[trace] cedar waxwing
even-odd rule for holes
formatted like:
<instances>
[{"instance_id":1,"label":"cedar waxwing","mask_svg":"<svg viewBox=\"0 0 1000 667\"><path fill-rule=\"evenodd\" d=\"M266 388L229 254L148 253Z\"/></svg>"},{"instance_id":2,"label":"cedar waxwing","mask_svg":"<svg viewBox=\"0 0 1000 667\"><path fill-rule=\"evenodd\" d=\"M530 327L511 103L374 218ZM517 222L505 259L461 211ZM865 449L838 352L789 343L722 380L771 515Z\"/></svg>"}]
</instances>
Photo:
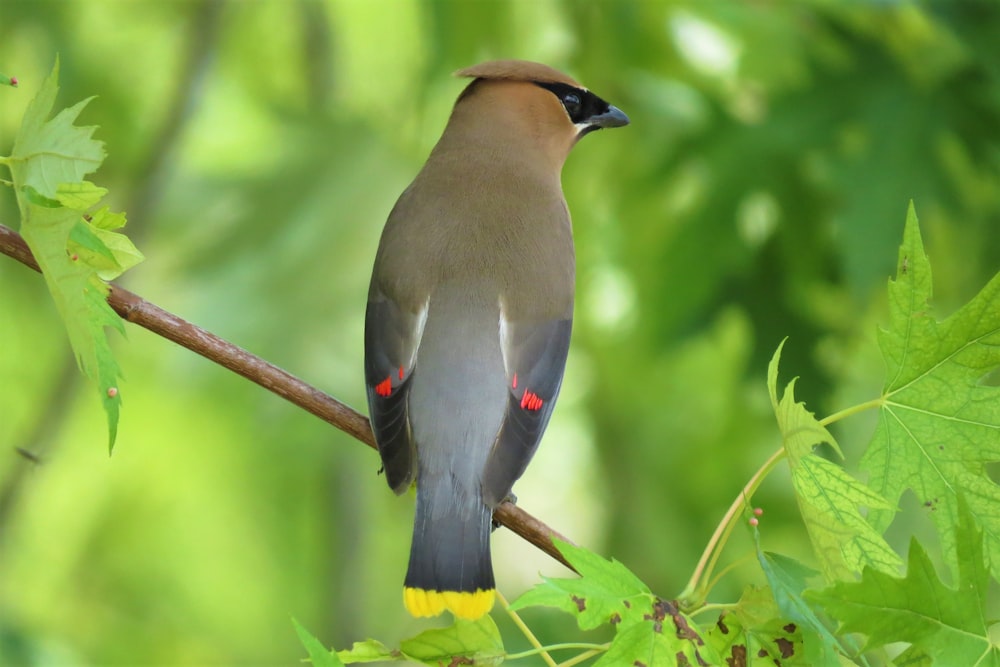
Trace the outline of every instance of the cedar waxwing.
<instances>
[{"instance_id":1,"label":"cedar waxwing","mask_svg":"<svg viewBox=\"0 0 1000 667\"><path fill-rule=\"evenodd\" d=\"M561 187L561 168L575 142L592 130L627 125L627 116L562 73L539 63L506 60L483 63L456 73L474 79L459 96L443 134L420 172L392 209L380 240L369 292L365 328L365 373L371 422L388 484L398 495L416 482L417 500L409 564L404 585L404 604L414 616L434 616L448 609L458 617L475 619L490 611L495 597L489 542L493 508L506 499L534 453L551 414L563 376L573 317L575 260L570 217Z\"/></svg>"}]
</instances>

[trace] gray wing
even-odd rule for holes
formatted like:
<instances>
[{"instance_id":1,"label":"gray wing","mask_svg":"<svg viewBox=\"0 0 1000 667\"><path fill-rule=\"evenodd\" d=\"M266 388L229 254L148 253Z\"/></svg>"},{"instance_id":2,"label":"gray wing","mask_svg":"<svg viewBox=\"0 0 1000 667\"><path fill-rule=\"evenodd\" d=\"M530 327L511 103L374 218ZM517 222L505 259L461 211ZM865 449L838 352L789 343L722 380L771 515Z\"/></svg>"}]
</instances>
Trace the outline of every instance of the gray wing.
<instances>
[{"instance_id":1,"label":"gray wing","mask_svg":"<svg viewBox=\"0 0 1000 667\"><path fill-rule=\"evenodd\" d=\"M417 313L408 313L374 287L367 304L365 324L365 374L370 420L389 486L398 494L404 492L413 480L416 469L415 443L412 436L408 406L408 396L418 348L426 316L426 305Z\"/></svg>"},{"instance_id":2,"label":"gray wing","mask_svg":"<svg viewBox=\"0 0 1000 667\"><path fill-rule=\"evenodd\" d=\"M572 323L571 319L526 323L501 321L501 340L508 381L508 399L505 417L484 469L482 484L484 499L489 506L496 506L508 496L514 483L523 473L535 452L550 417L561 385L569 346Z\"/></svg>"}]
</instances>

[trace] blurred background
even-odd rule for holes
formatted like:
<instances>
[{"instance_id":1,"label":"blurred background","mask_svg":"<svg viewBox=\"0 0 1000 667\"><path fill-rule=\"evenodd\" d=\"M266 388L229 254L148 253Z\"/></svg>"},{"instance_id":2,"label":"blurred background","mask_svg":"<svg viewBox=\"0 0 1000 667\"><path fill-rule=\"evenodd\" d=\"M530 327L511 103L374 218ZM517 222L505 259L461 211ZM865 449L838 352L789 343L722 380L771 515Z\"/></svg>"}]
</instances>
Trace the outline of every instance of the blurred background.
<instances>
[{"instance_id":1,"label":"blurred background","mask_svg":"<svg viewBox=\"0 0 1000 667\"><path fill-rule=\"evenodd\" d=\"M560 404L534 464L515 489L520 505L581 544L625 563L663 597L681 592L720 517L753 472L780 445L763 382L767 360L786 335L782 381L801 375L797 395L821 416L878 395L883 377L874 331L885 318L884 287L895 266L907 204L914 199L935 273L935 308L944 316L973 295L1000 267L1000 49L996 48L997 2L584 1L436 2L410 0L82 1L0 0L0 71L20 78L19 89L0 88L0 154L8 154L25 107L59 54L62 86L57 109L95 95L80 122L99 126L110 157L92 180L110 189L109 202L129 215L128 233L148 258L122 281L129 289L277 364L358 409L363 409L362 327L368 277L382 223L436 140L464 83L450 72L498 56L539 60L564 70L630 115L630 127L586 137L569 158L563 178L577 237L578 298L572 350ZM125 374L118 445L109 459L104 418L93 388L79 378L63 330L40 276L0 256L0 665L294 664L304 655L289 620L293 616L329 645L374 637L391 644L432 624L407 617L400 596L411 527L412 497L397 498L386 488L375 452L254 385L134 326L116 346ZM759 492L764 547L809 560L809 547L782 469ZM499 589L510 598L562 568L502 528L493 536ZM837 425L849 468L856 463L873 429L873 413ZM759 576L749 560L718 583L710 599L731 602ZM576 631L553 614L527 612L543 642L571 639ZM735 562L751 554L750 539L738 529L721 562ZM0 187L0 224L18 227L14 195ZM900 548L919 526L897 521L889 535ZM525 643L498 613L512 650Z\"/></svg>"}]
</instances>

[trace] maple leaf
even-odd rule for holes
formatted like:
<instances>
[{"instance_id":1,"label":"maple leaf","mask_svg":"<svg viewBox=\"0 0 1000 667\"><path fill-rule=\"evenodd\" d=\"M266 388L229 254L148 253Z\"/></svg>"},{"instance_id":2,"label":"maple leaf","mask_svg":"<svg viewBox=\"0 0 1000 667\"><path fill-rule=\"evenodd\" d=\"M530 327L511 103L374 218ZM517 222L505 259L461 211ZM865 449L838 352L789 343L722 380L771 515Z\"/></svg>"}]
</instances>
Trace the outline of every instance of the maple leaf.
<instances>
[{"instance_id":1,"label":"maple leaf","mask_svg":"<svg viewBox=\"0 0 1000 667\"><path fill-rule=\"evenodd\" d=\"M1000 364L1000 275L994 277L976 297L944 321L934 319L929 303L932 293L931 267L923 248L917 218L911 202L899 255L897 277L888 283L890 326L879 330L879 345L888 369L878 427L859 465L869 476L869 485L880 495L896 503L904 491L910 488L927 508L941 538L944 555L953 572L958 565L954 527L958 522L957 490L964 493L971 513L982 530L995 577L1000 574L1000 488L987 476L986 464L1000 459L1000 388L983 384L983 378ZM894 511L877 509L869 514L870 524L881 532L892 522Z\"/></svg>"},{"instance_id":2,"label":"maple leaf","mask_svg":"<svg viewBox=\"0 0 1000 667\"><path fill-rule=\"evenodd\" d=\"M839 582L824 591L807 593L807 598L821 603L826 612L842 623L838 633L859 632L868 638L866 650L895 642L907 642L911 646L897 659L895 664L967 665L972 666L1000 665L1000 648L990 641L984 606L989 574L983 558L983 534L976 527L966 502L960 498L957 503L957 523L951 539L956 548L957 586L952 589L941 582L926 551L914 537L911 541L907 573L903 579L866 567L860 582Z\"/></svg>"},{"instance_id":3,"label":"maple leaf","mask_svg":"<svg viewBox=\"0 0 1000 667\"><path fill-rule=\"evenodd\" d=\"M512 611L531 606L547 606L559 608L575 616L579 627L585 630L608 624L614 626L616 634L606 653L595 663L594 667L641 664L649 667L685 665L720 664L720 660L713 647L706 645L701 628L688 616L680 611L676 602L659 598L629 569L616 560L608 560L583 548L555 539L554 543L565 558L579 574L580 578L548 578L525 593L509 607Z\"/></svg>"},{"instance_id":4,"label":"maple leaf","mask_svg":"<svg viewBox=\"0 0 1000 667\"><path fill-rule=\"evenodd\" d=\"M792 622L779 609L771 589L755 585L747 585L737 603L725 609L714 626L710 627L706 634L706 639L725 660L726 667L774 667L776 660L784 667L816 667L816 663L807 658L803 649L803 634L800 624Z\"/></svg>"},{"instance_id":5,"label":"maple leaf","mask_svg":"<svg viewBox=\"0 0 1000 667\"><path fill-rule=\"evenodd\" d=\"M868 565L887 571L897 571L901 564L899 557L862 515L859 507L887 510L893 508L884 498L847 473L842 467L814 453L818 445L827 444L840 456L840 448L830 432L794 397L795 380L790 381L779 400L777 391L778 367L784 340L776 351L768 367L767 385L789 463L795 495L811 542L823 573L829 580L848 578Z\"/></svg>"},{"instance_id":6,"label":"maple leaf","mask_svg":"<svg viewBox=\"0 0 1000 667\"><path fill-rule=\"evenodd\" d=\"M555 544L568 561L581 576L577 578L563 578L543 577L543 582L527 591L511 604L511 610L517 610L532 606L547 606L561 609L576 616L580 629L589 630L610 623L616 625L619 630L640 621L656 599L649 588L633 573L621 563L613 559L609 561L587 550L555 539Z\"/></svg>"},{"instance_id":7,"label":"maple leaf","mask_svg":"<svg viewBox=\"0 0 1000 667\"><path fill-rule=\"evenodd\" d=\"M402 641L400 645L401 658L407 658L430 665L455 665L464 664L487 665L497 665L503 662L505 653L503 643L496 624L488 614L479 619L472 621L456 618L452 626L427 630L412 638Z\"/></svg>"},{"instance_id":8,"label":"maple leaf","mask_svg":"<svg viewBox=\"0 0 1000 667\"><path fill-rule=\"evenodd\" d=\"M10 156L0 158L0 162L9 167L21 217L20 231L39 265L59 313L65 324L71 345L81 370L96 383L108 420L109 448L113 447L116 436L121 399L118 383L121 373L112 353L105 329L110 326L125 335L123 323L106 302L109 287L101 278L110 279L142 260L142 255L126 237L111 230L124 225L124 216L101 209L92 215L87 213L107 192L82 178L98 168L105 157L103 144L93 139L94 127L79 127L73 124L89 100L85 100L50 117L56 95L59 67L58 61L27 109Z\"/></svg>"},{"instance_id":9,"label":"maple leaf","mask_svg":"<svg viewBox=\"0 0 1000 667\"><path fill-rule=\"evenodd\" d=\"M382 643L372 638L361 642L354 642L351 649L336 652L338 659L345 664L391 661L401 659L401 652L387 647Z\"/></svg>"},{"instance_id":10,"label":"maple leaf","mask_svg":"<svg viewBox=\"0 0 1000 667\"><path fill-rule=\"evenodd\" d=\"M301 642L308 652L310 660L315 667L341 667L348 664L380 662L394 662L421 663L437 667L443 665L497 665L502 663L506 654L497 626L488 614L474 621L456 618L451 626L427 630L413 637L402 641L399 649L391 649L373 639L354 643L350 650L330 651L293 618L293 624Z\"/></svg>"},{"instance_id":11,"label":"maple leaf","mask_svg":"<svg viewBox=\"0 0 1000 667\"><path fill-rule=\"evenodd\" d=\"M297 620L293 618L292 622L300 641L307 650L310 661L314 667L343 667L344 663L339 659L336 653L326 649L321 642L305 629Z\"/></svg>"}]
</instances>

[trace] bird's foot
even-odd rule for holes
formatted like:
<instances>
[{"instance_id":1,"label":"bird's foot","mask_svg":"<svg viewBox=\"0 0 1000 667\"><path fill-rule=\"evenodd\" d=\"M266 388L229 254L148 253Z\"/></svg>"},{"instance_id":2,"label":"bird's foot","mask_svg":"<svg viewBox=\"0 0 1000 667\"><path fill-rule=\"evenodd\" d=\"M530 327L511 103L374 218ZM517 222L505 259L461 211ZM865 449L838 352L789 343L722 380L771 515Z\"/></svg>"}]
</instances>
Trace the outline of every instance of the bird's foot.
<instances>
[{"instance_id":1,"label":"bird's foot","mask_svg":"<svg viewBox=\"0 0 1000 667\"><path fill-rule=\"evenodd\" d=\"M508 502L516 506L517 500L516 495L511 491L504 499L500 504ZM492 530L496 531L495 530L500 527L501 524L494 518L492 521Z\"/></svg>"}]
</instances>

